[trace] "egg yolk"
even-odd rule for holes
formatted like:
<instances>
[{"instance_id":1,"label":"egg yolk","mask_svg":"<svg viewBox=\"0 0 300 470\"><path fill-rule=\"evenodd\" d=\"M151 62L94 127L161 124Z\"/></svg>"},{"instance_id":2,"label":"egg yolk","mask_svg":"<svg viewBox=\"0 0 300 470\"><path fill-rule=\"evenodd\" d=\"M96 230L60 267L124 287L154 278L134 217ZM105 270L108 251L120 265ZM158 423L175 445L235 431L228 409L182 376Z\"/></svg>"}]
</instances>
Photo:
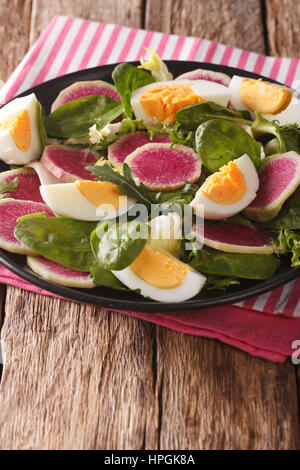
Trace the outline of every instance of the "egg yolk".
<instances>
[{"instance_id":1,"label":"egg yolk","mask_svg":"<svg viewBox=\"0 0 300 470\"><path fill-rule=\"evenodd\" d=\"M147 245L146 245L139 255L131 265L132 270L142 279L148 284L154 287L162 289L171 289L177 287L182 284L186 277L190 268L189 266L172 257L167 254L160 251Z\"/></svg>"},{"instance_id":2,"label":"egg yolk","mask_svg":"<svg viewBox=\"0 0 300 470\"><path fill-rule=\"evenodd\" d=\"M100 205L108 204L113 206L114 208L119 209L121 202L125 203L125 196L119 191L117 186L114 183L108 182L86 181L78 181L75 183L77 187L83 196L88 199L91 203L98 207Z\"/></svg>"},{"instance_id":3,"label":"egg yolk","mask_svg":"<svg viewBox=\"0 0 300 470\"><path fill-rule=\"evenodd\" d=\"M209 199L216 203L224 205L233 204L242 199L246 192L247 188L244 176L238 168L236 162L230 162L221 168L219 172L213 174L206 179L205 183L201 186L200 191Z\"/></svg>"},{"instance_id":4,"label":"egg yolk","mask_svg":"<svg viewBox=\"0 0 300 470\"><path fill-rule=\"evenodd\" d=\"M204 99L197 95L188 84L171 84L167 85L163 85L151 88L142 93L140 97L140 103L144 111L151 119L154 117L160 122L171 124L175 123L176 112L180 109L192 104L196 104L204 101Z\"/></svg>"},{"instance_id":5,"label":"egg yolk","mask_svg":"<svg viewBox=\"0 0 300 470\"><path fill-rule=\"evenodd\" d=\"M240 89L240 95L243 102L251 111L258 111L264 114L277 114L283 111L289 104L293 94L287 89L278 85L266 82L261 79L257 80L247 78L243 78Z\"/></svg>"},{"instance_id":6,"label":"egg yolk","mask_svg":"<svg viewBox=\"0 0 300 470\"><path fill-rule=\"evenodd\" d=\"M17 148L23 152L28 151L31 143L31 131L30 118L27 110L23 110L20 112L14 113L0 123L0 129L4 130L8 129L12 137Z\"/></svg>"}]
</instances>

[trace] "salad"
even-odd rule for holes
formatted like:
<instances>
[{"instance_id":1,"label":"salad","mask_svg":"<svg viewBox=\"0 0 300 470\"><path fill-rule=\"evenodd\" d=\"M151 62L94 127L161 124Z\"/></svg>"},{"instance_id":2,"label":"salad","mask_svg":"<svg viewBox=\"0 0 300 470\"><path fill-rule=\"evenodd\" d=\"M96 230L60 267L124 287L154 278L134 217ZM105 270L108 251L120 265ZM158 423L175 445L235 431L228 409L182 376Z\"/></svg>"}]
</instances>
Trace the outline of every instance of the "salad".
<instances>
[{"instance_id":1,"label":"salad","mask_svg":"<svg viewBox=\"0 0 300 470\"><path fill-rule=\"evenodd\" d=\"M112 74L112 84L103 81L77 82L61 91L52 105L51 112L47 117L34 94L12 100L0 109L0 158L12 168L0 174L0 247L11 252L26 255L29 268L43 278L65 286L86 288L103 287L134 292L149 299L164 302L181 302L194 297L203 289L225 289L241 283L243 279L264 280L273 277L282 262L300 266L300 96L295 90L263 80L237 76L230 77L222 73L198 69L174 78L165 64L155 52L149 50L149 58L136 67L128 63L117 64Z\"/></svg>"}]
</instances>

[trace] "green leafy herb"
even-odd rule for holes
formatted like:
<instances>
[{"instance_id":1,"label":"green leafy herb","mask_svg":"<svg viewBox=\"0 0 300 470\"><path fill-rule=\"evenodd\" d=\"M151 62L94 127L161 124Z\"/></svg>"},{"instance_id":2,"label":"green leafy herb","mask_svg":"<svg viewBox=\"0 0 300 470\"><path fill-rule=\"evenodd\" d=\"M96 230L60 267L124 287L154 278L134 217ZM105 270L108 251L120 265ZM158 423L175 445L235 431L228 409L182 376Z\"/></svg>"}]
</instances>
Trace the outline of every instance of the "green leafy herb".
<instances>
[{"instance_id":1,"label":"green leafy herb","mask_svg":"<svg viewBox=\"0 0 300 470\"><path fill-rule=\"evenodd\" d=\"M151 204L155 203L155 197L141 182L138 186L133 179L131 170L128 165L124 163L123 166L123 175L120 174L113 170L110 166L106 164L101 166L90 166L86 167L92 174L96 175L98 180L103 181L111 182L116 184L121 192L127 196L136 199L140 203L144 204L149 208Z\"/></svg>"},{"instance_id":2,"label":"green leafy herb","mask_svg":"<svg viewBox=\"0 0 300 470\"><path fill-rule=\"evenodd\" d=\"M91 236L91 243L94 254L101 267L110 270L122 270L131 264L140 253L144 247L148 239L149 227L143 223L133 220L133 221L121 224L117 224L107 221L104 222L94 230Z\"/></svg>"},{"instance_id":3,"label":"green leafy herb","mask_svg":"<svg viewBox=\"0 0 300 470\"><path fill-rule=\"evenodd\" d=\"M195 149L195 132L193 131L189 131L181 127L179 123L176 123L174 127L169 129L169 137L173 144L181 144L192 148Z\"/></svg>"},{"instance_id":4,"label":"green leafy herb","mask_svg":"<svg viewBox=\"0 0 300 470\"><path fill-rule=\"evenodd\" d=\"M95 228L97 223L81 221L62 217L47 217L41 214L30 214L18 219L18 224L15 229L15 235L17 239L36 252L48 259L56 262L72 269L84 272L89 272L91 267L96 263L90 244L90 235Z\"/></svg>"},{"instance_id":5,"label":"green leafy herb","mask_svg":"<svg viewBox=\"0 0 300 470\"><path fill-rule=\"evenodd\" d=\"M258 139L263 139L271 135L275 136L275 138L267 142L265 146L265 151L266 155L270 155L278 153L283 153L294 150L294 151L299 152L300 148L300 129L298 125L294 124L283 126L278 125L275 121L270 121L266 119L258 112L256 112L256 119L252 126L253 136Z\"/></svg>"},{"instance_id":6,"label":"green leafy herb","mask_svg":"<svg viewBox=\"0 0 300 470\"><path fill-rule=\"evenodd\" d=\"M95 124L99 130L122 114L122 103L105 96L96 96L92 95L69 102L61 106L49 115L46 121L46 129L49 136L61 138L81 137L89 135L89 128Z\"/></svg>"},{"instance_id":7,"label":"green leafy herb","mask_svg":"<svg viewBox=\"0 0 300 470\"><path fill-rule=\"evenodd\" d=\"M133 112L131 104L131 100L132 92L137 89L144 86L155 82L155 79L148 73L130 64L126 63L123 63L116 66L112 73L112 77L115 84L117 90L121 96L124 109L126 116L131 119L133 118Z\"/></svg>"},{"instance_id":8,"label":"green leafy herb","mask_svg":"<svg viewBox=\"0 0 300 470\"><path fill-rule=\"evenodd\" d=\"M291 253L291 266L294 267L300 266L300 232L282 228L279 233L277 239L274 243L278 253L280 254L284 254Z\"/></svg>"},{"instance_id":9,"label":"green leafy herb","mask_svg":"<svg viewBox=\"0 0 300 470\"><path fill-rule=\"evenodd\" d=\"M259 168L261 160L261 151L258 143L244 129L229 121L221 119L212 119L200 125L196 132L196 150L204 165L211 173L218 171L224 165L230 161L246 154L250 157L256 168Z\"/></svg>"},{"instance_id":10,"label":"green leafy herb","mask_svg":"<svg viewBox=\"0 0 300 470\"><path fill-rule=\"evenodd\" d=\"M118 290L128 290L113 274L111 271L105 269L98 264L95 266L91 267L90 273L93 281L96 285L104 287L107 287Z\"/></svg>"},{"instance_id":11,"label":"green leafy herb","mask_svg":"<svg viewBox=\"0 0 300 470\"><path fill-rule=\"evenodd\" d=\"M4 181L0 183L0 199L3 199L11 197L12 196L8 193L15 192L18 186L19 182L19 178L17 177L15 178L9 182Z\"/></svg>"},{"instance_id":12,"label":"green leafy herb","mask_svg":"<svg viewBox=\"0 0 300 470\"><path fill-rule=\"evenodd\" d=\"M176 121L180 123L181 127L189 131L196 130L200 124L212 119L225 119L230 121L243 123L251 126L253 122L250 118L250 114L246 119L244 113L225 107L213 102L207 101L207 102L196 104L190 105L177 111L176 116Z\"/></svg>"},{"instance_id":13,"label":"green leafy herb","mask_svg":"<svg viewBox=\"0 0 300 470\"><path fill-rule=\"evenodd\" d=\"M221 276L239 278L264 280L273 276L281 263L275 255L253 254L227 253L207 247L201 248L197 242L189 242L182 240L180 251L181 258L195 269L204 274L216 276ZM186 242L188 246L192 245L192 249L186 249Z\"/></svg>"}]
</instances>

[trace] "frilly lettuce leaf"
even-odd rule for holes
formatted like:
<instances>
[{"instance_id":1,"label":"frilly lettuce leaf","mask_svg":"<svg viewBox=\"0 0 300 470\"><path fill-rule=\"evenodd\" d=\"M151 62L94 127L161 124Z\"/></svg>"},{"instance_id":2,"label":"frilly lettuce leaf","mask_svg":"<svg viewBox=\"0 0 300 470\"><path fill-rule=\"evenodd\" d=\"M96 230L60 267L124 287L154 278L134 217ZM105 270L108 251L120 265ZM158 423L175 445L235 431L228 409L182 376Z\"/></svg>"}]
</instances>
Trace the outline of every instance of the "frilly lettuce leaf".
<instances>
[{"instance_id":1,"label":"frilly lettuce leaf","mask_svg":"<svg viewBox=\"0 0 300 470\"><path fill-rule=\"evenodd\" d=\"M168 81L173 80L173 75L169 71L165 63L163 62L158 54L150 48L145 47L143 48L151 54L148 60L144 60L142 56L140 60L141 65L137 67L143 69L150 71L153 77L157 82L162 81Z\"/></svg>"},{"instance_id":2,"label":"frilly lettuce leaf","mask_svg":"<svg viewBox=\"0 0 300 470\"><path fill-rule=\"evenodd\" d=\"M276 250L278 254L286 254L291 253L291 266L294 267L300 266L300 232L295 231L287 229L281 229L278 236L278 239L274 242Z\"/></svg>"}]
</instances>

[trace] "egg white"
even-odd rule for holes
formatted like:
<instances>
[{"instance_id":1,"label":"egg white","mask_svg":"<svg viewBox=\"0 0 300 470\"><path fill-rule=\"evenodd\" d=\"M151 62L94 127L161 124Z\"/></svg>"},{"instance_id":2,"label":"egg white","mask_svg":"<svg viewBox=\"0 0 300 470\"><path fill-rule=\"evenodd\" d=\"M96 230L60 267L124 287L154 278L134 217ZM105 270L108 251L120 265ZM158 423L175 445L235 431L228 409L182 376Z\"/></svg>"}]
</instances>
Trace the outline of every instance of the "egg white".
<instances>
[{"instance_id":1,"label":"egg white","mask_svg":"<svg viewBox=\"0 0 300 470\"><path fill-rule=\"evenodd\" d=\"M136 90L132 93L131 104L137 119L142 119L147 125L151 125L155 124L155 120L152 120L145 112L140 102L140 98L143 93L148 90L159 86L175 84L175 85L182 84L188 84L194 93L201 97L206 101L212 101L223 106L227 106L231 96L230 90L226 86L206 80L172 80L174 81L157 82L147 85Z\"/></svg>"},{"instance_id":2,"label":"egg white","mask_svg":"<svg viewBox=\"0 0 300 470\"><path fill-rule=\"evenodd\" d=\"M85 197L80 191L75 183L52 184L40 186L40 192L44 201L51 210L63 216L72 218L78 220L92 221L107 220L120 216L126 213L135 201L132 199L124 197L127 202L118 209L113 210L111 206L106 205L96 206Z\"/></svg>"},{"instance_id":3,"label":"egg white","mask_svg":"<svg viewBox=\"0 0 300 470\"><path fill-rule=\"evenodd\" d=\"M142 296L147 297L160 302L181 302L190 299L199 293L203 287L206 281L206 277L198 272L191 270L189 270L183 282L177 287L169 289L162 289L152 286L139 277L130 266L120 271L113 270L112 273L127 287L131 290L135 290L139 289Z\"/></svg>"},{"instance_id":4,"label":"egg white","mask_svg":"<svg viewBox=\"0 0 300 470\"><path fill-rule=\"evenodd\" d=\"M11 116L14 112L22 112L23 110L27 110L30 119L31 135L31 141L29 149L24 152L17 147L10 133L9 129L0 129L0 159L9 164L13 164L22 165L38 159L40 158L42 151L42 146L38 122L39 114L38 102L34 93L33 93L24 97L17 98L7 104L0 109L0 123Z\"/></svg>"},{"instance_id":5,"label":"egg white","mask_svg":"<svg viewBox=\"0 0 300 470\"><path fill-rule=\"evenodd\" d=\"M241 211L251 203L255 199L259 184L259 180L257 172L249 156L247 155L243 155L234 161L240 171L244 176L247 189L245 193L241 199L235 203L231 204L220 204L213 201L203 194L200 188L197 192L194 199L190 204L193 208L195 214L202 218L204 210L204 219L218 220L233 216Z\"/></svg>"},{"instance_id":6,"label":"egg white","mask_svg":"<svg viewBox=\"0 0 300 470\"><path fill-rule=\"evenodd\" d=\"M291 90L293 93L291 101L285 110L280 113L276 114L262 114L264 118L270 121L274 120L278 121L280 125L284 125L296 123L300 126L300 92ZM241 98L240 93L241 84L244 77L234 75L229 85L229 89L231 93L231 101L232 105L235 109L240 111L247 110L250 112L253 119L255 118L255 113L245 106Z\"/></svg>"}]
</instances>

